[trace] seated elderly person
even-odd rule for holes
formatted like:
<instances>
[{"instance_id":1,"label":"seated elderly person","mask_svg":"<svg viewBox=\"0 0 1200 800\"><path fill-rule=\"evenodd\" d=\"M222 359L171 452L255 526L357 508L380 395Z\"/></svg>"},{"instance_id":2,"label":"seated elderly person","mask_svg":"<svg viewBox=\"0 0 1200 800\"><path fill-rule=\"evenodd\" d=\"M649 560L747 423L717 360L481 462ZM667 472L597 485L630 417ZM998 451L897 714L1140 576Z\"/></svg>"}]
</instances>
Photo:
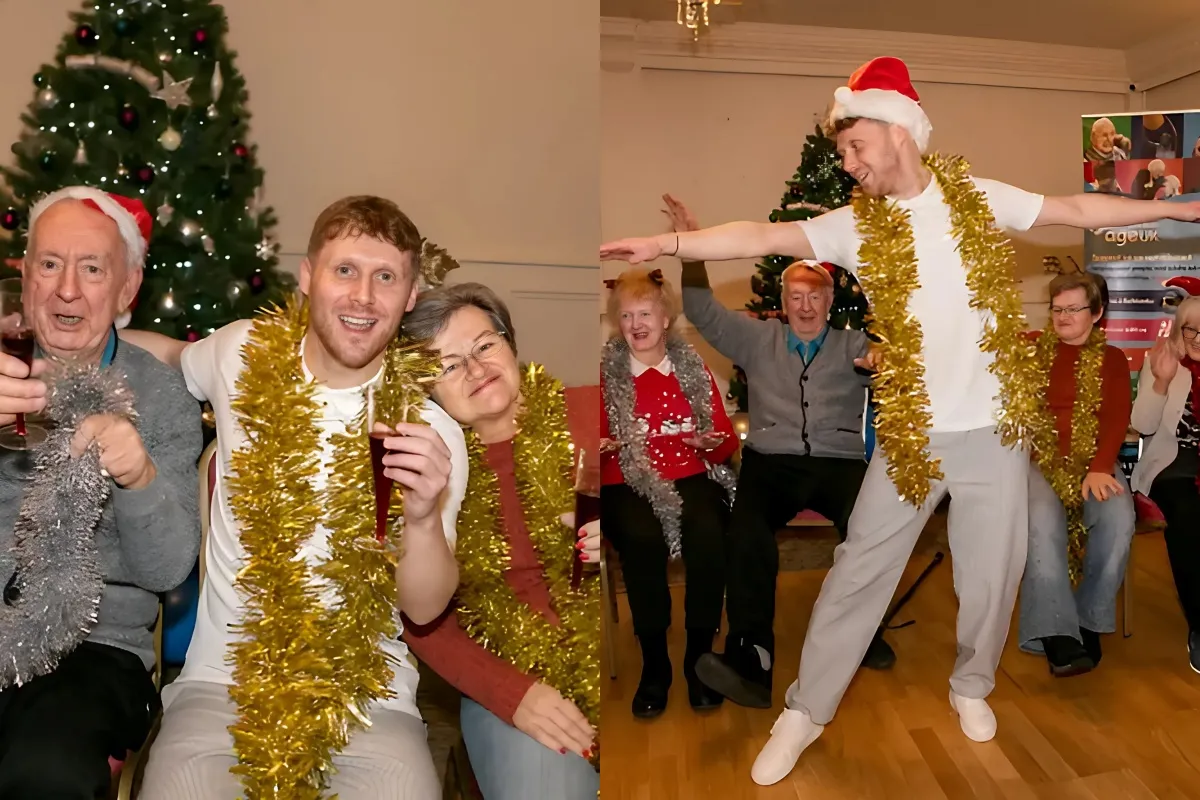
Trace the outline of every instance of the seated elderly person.
<instances>
[{"instance_id":1,"label":"seated elderly person","mask_svg":"<svg viewBox=\"0 0 1200 800\"><path fill-rule=\"evenodd\" d=\"M869 341L862 331L830 328L827 320L833 299L833 278L825 267L796 261L781 276L784 321L754 319L721 305L714 297L703 262L683 262L681 282L684 314L711 346L745 370L749 389L750 431L746 437L727 536L729 547L727 606L729 629L723 655L703 654L695 667L700 680L738 705L770 708L774 643L773 626L778 555L775 533L801 511L810 508L831 520L843 537L866 470L863 430L867 395ZM862 664L872 668L889 668L896 658L887 643L877 635ZM666 195L667 212L676 231L699 229L694 217L680 202Z\"/></svg>"},{"instance_id":2,"label":"seated elderly person","mask_svg":"<svg viewBox=\"0 0 1200 800\"><path fill-rule=\"evenodd\" d=\"M107 381L123 378L130 391L134 417L86 412L70 437L55 435L28 450L0 449L0 584L5 585L0 625L0 797L10 800L105 797L111 785L110 756L120 759L142 745L159 707L151 673L155 659L152 635L158 612L158 594L182 584L198 557L199 533L196 494L196 463L201 447L200 414L180 375L140 348L118 342L113 322L129 305L140 287L151 222L141 202L75 186L49 195L32 209L22 283L24 313L37 345L32 368L11 355L0 354L0 425L11 425L15 415L45 412L52 374L69 374L82 365L97 365ZM69 482L72 490L57 493L58 503L46 503L45 483ZM74 548L71 533L85 541Z\"/></svg>"}]
</instances>

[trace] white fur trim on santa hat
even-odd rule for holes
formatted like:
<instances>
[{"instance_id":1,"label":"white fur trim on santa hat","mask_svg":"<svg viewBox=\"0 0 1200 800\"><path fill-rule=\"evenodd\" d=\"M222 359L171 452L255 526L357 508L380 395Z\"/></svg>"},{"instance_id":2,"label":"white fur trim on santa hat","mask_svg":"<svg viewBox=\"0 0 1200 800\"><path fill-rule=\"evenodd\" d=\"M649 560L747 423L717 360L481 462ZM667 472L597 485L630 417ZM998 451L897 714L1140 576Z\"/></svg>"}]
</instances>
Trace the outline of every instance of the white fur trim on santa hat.
<instances>
[{"instance_id":1,"label":"white fur trim on santa hat","mask_svg":"<svg viewBox=\"0 0 1200 800\"><path fill-rule=\"evenodd\" d=\"M30 212L29 229L31 237L39 216L57 202L65 199L88 200L95 202L102 212L116 222L120 235L126 246L130 267L143 268L148 246L143 238L134 216L102 190L85 186L73 186L58 190L41 199Z\"/></svg>"},{"instance_id":2,"label":"white fur trim on santa hat","mask_svg":"<svg viewBox=\"0 0 1200 800\"><path fill-rule=\"evenodd\" d=\"M844 85L835 91L835 104L831 115L834 122L849 118L864 118L899 125L909 132L921 153L925 153L928 147L932 126L920 104L898 92L881 89L870 89L854 91Z\"/></svg>"}]
</instances>

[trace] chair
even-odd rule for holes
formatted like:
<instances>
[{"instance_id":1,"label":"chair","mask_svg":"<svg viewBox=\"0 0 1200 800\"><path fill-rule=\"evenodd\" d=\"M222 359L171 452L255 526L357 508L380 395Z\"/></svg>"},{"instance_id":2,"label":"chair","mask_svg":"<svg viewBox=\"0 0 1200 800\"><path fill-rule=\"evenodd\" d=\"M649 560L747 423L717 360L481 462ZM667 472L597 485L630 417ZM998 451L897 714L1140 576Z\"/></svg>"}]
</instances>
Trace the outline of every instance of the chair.
<instances>
[{"instance_id":1,"label":"chair","mask_svg":"<svg viewBox=\"0 0 1200 800\"><path fill-rule=\"evenodd\" d=\"M216 479L216 463L214 457L216 445L215 439L202 453L198 466L199 497L198 502L201 525L201 538L199 552L199 563L200 585L203 585L205 566L205 550L210 529L212 492ZM137 751L132 751L124 762L111 761L114 779L120 776L115 800L131 800L137 795L134 791L135 784L139 786L144 772L146 757L158 732L161 721L161 713L154 723L141 749ZM156 660L154 674L155 687L161 692L162 686L163 640L163 607L161 601L154 639Z\"/></svg>"}]
</instances>

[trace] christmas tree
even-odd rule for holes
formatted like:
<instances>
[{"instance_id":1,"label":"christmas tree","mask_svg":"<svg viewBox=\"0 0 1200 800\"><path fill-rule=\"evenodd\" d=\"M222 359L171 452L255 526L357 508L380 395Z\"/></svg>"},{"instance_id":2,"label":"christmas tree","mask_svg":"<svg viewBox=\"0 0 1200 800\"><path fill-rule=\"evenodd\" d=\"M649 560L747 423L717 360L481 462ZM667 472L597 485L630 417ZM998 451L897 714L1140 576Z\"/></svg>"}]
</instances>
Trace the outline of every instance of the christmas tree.
<instances>
[{"instance_id":1,"label":"christmas tree","mask_svg":"<svg viewBox=\"0 0 1200 800\"><path fill-rule=\"evenodd\" d=\"M809 219L844 205L849 201L856 181L842 170L834 141L827 138L818 126L814 134L808 136L802 152L801 163L791 179L778 207L770 215L770 222L789 222ZM780 280L783 272L793 261L792 257L771 255L764 258L757 266L758 272L750 281L755 297L745 306L758 319L778 319L783 317ZM864 329L867 303L855 278L843 268L835 265L833 272L835 292L830 314L830 326L841 328ZM736 401L739 411L747 411L746 377L737 365L727 398Z\"/></svg>"},{"instance_id":2,"label":"christmas tree","mask_svg":"<svg viewBox=\"0 0 1200 800\"><path fill-rule=\"evenodd\" d=\"M10 271L25 252L29 209L41 196L66 185L84 184L142 200L156 219L141 291L132 313L132 327L158 331L177 338L197 340L230 321L252 315L260 306L285 298L295 285L291 275L277 271L276 246L269 237L276 220L271 209L258 202L263 175L248 137L249 119L245 82L234 66L235 53L226 47L227 23L222 6L201 0L85 0L51 63L34 75L34 98L22 119L27 128L13 148L15 167L0 167L6 186L0 186L0 225L10 233L7 242L0 242Z\"/></svg>"}]
</instances>

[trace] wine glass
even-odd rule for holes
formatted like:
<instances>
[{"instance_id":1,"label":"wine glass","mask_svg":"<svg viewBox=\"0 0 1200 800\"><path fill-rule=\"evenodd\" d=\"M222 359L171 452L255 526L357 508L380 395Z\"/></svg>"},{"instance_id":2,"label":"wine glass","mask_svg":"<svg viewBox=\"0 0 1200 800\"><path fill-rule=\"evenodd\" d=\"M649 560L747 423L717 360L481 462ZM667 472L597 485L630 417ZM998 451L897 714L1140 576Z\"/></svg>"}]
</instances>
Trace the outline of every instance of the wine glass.
<instances>
[{"instance_id":1,"label":"wine glass","mask_svg":"<svg viewBox=\"0 0 1200 800\"><path fill-rule=\"evenodd\" d=\"M35 346L34 334L28 323L23 307L23 299L20 279L8 279L0 282L0 350L19 359L28 366L32 365ZM0 446L13 450L27 450L42 443L46 437L46 431L37 425L27 425L24 414L17 414L15 423L0 429Z\"/></svg>"},{"instance_id":2,"label":"wine glass","mask_svg":"<svg viewBox=\"0 0 1200 800\"><path fill-rule=\"evenodd\" d=\"M581 448L577 451L575 492L575 533L586 524L600 519L601 513L600 497L601 471L598 451ZM582 576L583 563L577 555L573 562L572 587L578 587Z\"/></svg>"}]
</instances>

